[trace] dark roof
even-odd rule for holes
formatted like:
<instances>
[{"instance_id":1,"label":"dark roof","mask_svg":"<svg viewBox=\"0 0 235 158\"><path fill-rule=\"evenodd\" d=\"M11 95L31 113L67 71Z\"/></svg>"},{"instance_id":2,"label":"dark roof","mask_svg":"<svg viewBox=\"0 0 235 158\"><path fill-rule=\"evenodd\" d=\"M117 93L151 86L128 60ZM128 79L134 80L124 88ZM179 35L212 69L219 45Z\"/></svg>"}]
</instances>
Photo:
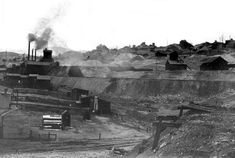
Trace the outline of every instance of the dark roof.
<instances>
[{"instance_id":1,"label":"dark roof","mask_svg":"<svg viewBox=\"0 0 235 158\"><path fill-rule=\"evenodd\" d=\"M215 57L212 57L206 58L200 61L204 64L209 63L211 63L218 59L221 59L228 63L228 61L227 61L223 58L219 56Z\"/></svg>"}]
</instances>

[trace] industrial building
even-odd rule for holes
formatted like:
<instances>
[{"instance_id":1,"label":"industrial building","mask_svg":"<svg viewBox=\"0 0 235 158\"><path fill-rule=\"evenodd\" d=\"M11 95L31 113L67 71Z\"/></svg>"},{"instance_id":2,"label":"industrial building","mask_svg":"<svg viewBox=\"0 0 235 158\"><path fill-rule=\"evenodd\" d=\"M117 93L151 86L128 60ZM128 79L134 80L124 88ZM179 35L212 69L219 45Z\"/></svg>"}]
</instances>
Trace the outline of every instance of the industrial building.
<instances>
[{"instance_id":1,"label":"industrial building","mask_svg":"<svg viewBox=\"0 0 235 158\"><path fill-rule=\"evenodd\" d=\"M59 63L54 61L52 57L52 50L44 49L43 52L43 57L38 61L37 62L35 57L35 60L31 60L25 61L25 62L21 64L22 69L22 73L25 74L32 74L47 75L54 67L58 67L59 65ZM30 59L30 57L27 58ZM32 59L34 59L33 56Z\"/></svg>"}]
</instances>

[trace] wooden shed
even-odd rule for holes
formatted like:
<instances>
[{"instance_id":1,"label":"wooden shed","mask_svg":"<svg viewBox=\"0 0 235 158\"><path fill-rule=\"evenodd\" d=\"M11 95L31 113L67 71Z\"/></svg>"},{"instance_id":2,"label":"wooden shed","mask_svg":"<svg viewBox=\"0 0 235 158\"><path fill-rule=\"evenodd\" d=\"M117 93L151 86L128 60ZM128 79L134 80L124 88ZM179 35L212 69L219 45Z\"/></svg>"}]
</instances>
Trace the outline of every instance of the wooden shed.
<instances>
[{"instance_id":1,"label":"wooden shed","mask_svg":"<svg viewBox=\"0 0 235 158\"><path fill-rule=\"evenodd\" d=\"M69 111L67 110L66 110L64 111L60 114L56 115L43 115L42 120L42 125L43 129L60 130L66 129L64 128L67 127L71 126L71 116Z\"/></svg>"},{"instance_id":2,"label":"wooden shed","mask_svg":"<svg viewBox=\"0 0 235 158\"><path fill-rule=\"evenodd\" d=\"M25 139L29 138L30 132L30 117L24 112L20 110L12 110L12 109L8 111L2 114L1 113L0 121L1 119L0 128L0 138L21 139Z\"/></svg>"},{"instance_id":3,"label":"wooden shed","mask_svg":"<svg viewBox=\"0 0 235 158\"><path fill-rule=\"evenodd\" d=\"M94 104L93 111L98 114L111 114L111 104L110 102L100 98L99 99L96 95L94 98Z\"/></svg>"},{"instance_id":4,"label":"wooden shed","mask_svg":"<svg viewBox=\"0 0 235 158\"><path fill-rule=\"evenodd\" d=\"M11 95L9 92L8 93L6 89L4 92L0 92L0 109L8 109L9 107L9 106L11 99Z\"/></svg>"},{"instance_id":5,"label":"wooden shed","mask_svg":"<svg viewBox=\"0 0 235 158\"><path fill-rule=\"evenodd\" d=\"M200 66L200 70L205 71L220 70L227 70L229 69L228 62L229 61L227 61L223 58L219 56L215 57L211 57L204 59L201 61L202 63Z\"/></svg>"},{"instance_id":6,"label":"wooden shed","mask_svg":"<svg viewBox=\"0 0 235 158\"><path fill-rule=\"evenodd\" d=\"M176 62L178 61L167 60L165 66L165 70L172 70L170 71L179 70L187 70L188 67L187 64Z\"/></svg>"},{"instance_id":7,"label":"wooden shed","mask_svg":"<svg viewBox=\"0 0 235 158\"><path fill-rule=\"evenodd\" d=\"M80 100L80 99L82 95L86 95L86 97L89 93L89 91L87 90L77 88L73 88L72 91L72 99L76 100Z\"/></svg>"}]
</instances>

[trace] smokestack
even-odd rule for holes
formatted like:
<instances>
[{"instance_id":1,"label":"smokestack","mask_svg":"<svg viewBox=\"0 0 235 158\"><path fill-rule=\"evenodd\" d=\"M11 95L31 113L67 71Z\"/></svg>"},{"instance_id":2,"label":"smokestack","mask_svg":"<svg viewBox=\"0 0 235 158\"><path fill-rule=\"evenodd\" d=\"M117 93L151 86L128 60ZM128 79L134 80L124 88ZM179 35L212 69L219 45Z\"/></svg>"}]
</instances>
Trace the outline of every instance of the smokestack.
<instances>
[{"instance_id":1,"label":"smokestack","mask_svg":"<svg viewBox=\"0 0 235 158\"><path fill-rule=\"evenodd\" d=\"M30 43L32 42L28 41L28 62L30 59Z\"/></svg>"},{"instance_id":2,"label":"smokestack","mask_svg":"<svg viewBox=\"0 0 235 158\"><path fill-rule=\"evenodd\" d=\"M34 49L32 49L32 55L31 59L33 62L34 58L33 57Z\"/></svg>"},{"instance_id":3,"label":"smokestack","mask_svg":"<svg viewBox=\"0 0 235 158\"><path fill-rule=\"evenodd\" d=\"M34 55L35 59L34 59L36 62L36 55L37 49L35 49L35 57Z\"/></svg>"}]
</instances>

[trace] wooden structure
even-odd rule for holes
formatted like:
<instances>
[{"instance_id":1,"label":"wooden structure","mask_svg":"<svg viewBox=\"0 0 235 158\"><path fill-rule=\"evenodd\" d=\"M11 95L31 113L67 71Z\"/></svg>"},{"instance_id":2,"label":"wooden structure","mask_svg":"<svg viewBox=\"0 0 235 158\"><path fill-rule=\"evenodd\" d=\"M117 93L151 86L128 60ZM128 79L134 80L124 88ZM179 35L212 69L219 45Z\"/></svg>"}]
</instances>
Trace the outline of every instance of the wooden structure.
<instances>
[{"instance_id":1,"label":"wooden structure","mask_svg":"<svg viewBox=\"0 0 235 158\"><path fill-rule=\"evenodd\" d=\"M61 130L62 128L62 116L60 115L43 115L42 118L42 128L45 129L54 129Z\"/></svg>"},{"instance_id":2,"label":"wooden structure","mask_svg":"<svg viewBox=\"0 0 235 158\"><path fill-rule=\"evenodd\" d=\"M227 70L229 69L228 62L229 61L227 61L221 57L219 56L217 57L213 57L207 58L203 60L202 59L202 64L200 66L200 70L204 71L219 70Z\"/></svg>"},{"instance_id":3,"label":"wooden structure","mask_svg":"<svg viewBox=\"0 0 235 158\"><path fill-rule=\"evenodd\" d=\"M23 73L26 74L32 74L47 75L50 71L54 64L55 63L48 62L44 62L32 61L28 61L26 62L25 63L25 68Z\"/></svg>"},{"instance_id":4,"label":"wooden structure","mask_svg":"<svg viewBox=\"0 0 235 158\"><path fill-rule=\"evenodd\" d=\"M176 116L159 116L161 117L156 117L157 121L153 122L153 126L156 127L155 136L154 134L154 139L152 147L152 150L154 150L158 148L160 137L161 134L167 127L178 128L181 126L181 123L176 122L177 118Z\"/></svg>"},{"instance_id":5,"label":"wooden structure","mask_svg":"<svg viewBox=\"0 0 235 158\"><path fill-rule=\"evenodd\" d=\"M4 92L0 92L0 109L8 109L10 104L11 99L11 95L8 91L7 93L7 89L6 88Z\"/></svg>"},{"instance_id":6,"label":"wooden structure","mask_svg":"<svg viewBox=\"0 0 235 158\"><path fill-rule=\"evenodd\" d=\"M235 40L231 39L230 40L226 40L225 43L226 48L235 48Z\"/></svg>"},{"instance_id":7,"label":"wooden structure","mask_svg":"<svg viewBox=\"0 0 235 158\"><path fill-rule=\"evenodd\" d=\"M191 110L199 112L206 112L210 113L211 112L215 112L216 110L215 108L203 106L203 105L196 104L192 102L191 102L187 105L182 105L177 108L180 110L179 115L180 118L183 114L183 110Z\"/></svg>"},{"instance_id":8,"label":"wooden structure","mask_svg":"<svg viewBox=\"0 0 235 158\"><path fill-rule=\"evenodd\" d=\"M30 84L29 83L29 76L27 75L21 75L20 78L22 87L28 88Z\"/></svg>"},{"instance_id":9,"label":"wooden structure","mask_svg":"<svg viewBox=\"0 0 235 158\"><path fill-rule=\"evenodd\" d=\"M8 111L2 114L1 113L0 121L1 119L0 130L0 137L3 138L20 139L20 138L24 139L29 138L30 132L30 117L25 113L19 110L12 109Z\"/></svg>"},{"instance_id":10,"label":"wooden structure","mask_svg":"<svg viewBox=\"0 0 235 158\"><path fill-rule=\"evenodd\" d=\"M167 53L165 51L161 50L157 50L155 54L155 57L167 57Z\"/></svg>"},{"instance_id":11,"label":"wooden structure","mask_svg":"<svg viewBox=\"0 0 235 158\"><path fill-rule=\"evenodd\" d=\"M36 80L37 82L37 76L39 75L35 74L29 74L28 81L28 87L31 88L35 88Z\"/></svg>"},{"instance_id":12,"label":"wooden structure","mask_svg":"<svg viewBox=\"0 0 235 158\"><path fill-rule=\"evenodd\" d=\"M20 76L22 76L20 74L12 73L7 73L4 79L4 80L8 86L9 85L11 87L20 87L21 83L20 85L21 78Z\"/></svg>"},{"instance_id":13,"label":"wooden structure","mask_svg":"<svg viewBox=\"0 0 235 158\"><path fill-rule=\"evenodd\" d=\"M179 59L179 55L176 51L172 51L174 52L169 53L169 60L176 61L180 60Z\"/></svg>"},{"instance_id":14,"label":"wooden structure","mask_svg":"<svg viewBox=\"0 0 235 158\"><path fill-rule=\"evenodd\" d=\"M71 125L71 118L70 114L68 110L63 111L60 115L43 115L42 120L42 127L43 129L47 129L60 130L65 129L65 127L67 127Z\"/></svg>"},{"instance_id":15,"label":"wooden structure","mask_svg":"<svg viewBox=\"0 0 235 158\"><path fill-rule=\"evenodd\" d=\"M71 125L71 116L69 111L67 110L66 110L61 113L62 117L62 129L64 129L66 127L70 127Z\"/></svg>"},{"instance_id":16,"label":"wooden structure","mask_svg":"<svg viewBox=\"0 0 235 158\"><path fill-rule=\"evenodd\" d=\"M170 71L179 70L187 70L188 66L186 64L177 62L178 61L167 60L165 66L165 70L172 70Z\"/></svg>"},{"instance_id":17,"label":"wooden structure","mask_svg":"<svg viewBox=\"0 0 235 158\"><path fill-rule=\"evenodd\" d=\"M111 114L111 103L107 101L102 99L98 99L98 105L99 105L97 113L100 114Z\"/></svg>"},{"instance_id":18,"label":"wooden structure","mask_svg":"<svg viewBox=\"0 0 235 158\"><path fill-rule=\"evenodd\" d=\"M180 127L182 123L176 121L183 115L183 110L192 110L196 112L214 112L217 110L211 107L208 107L191 102L187 105L182 105L178 107L179 111L180 109L179 116L157 116L155 122L153 122L153 126L156 127L155 135L154 136L154 140L152 148L152 150L155 150L158 146L160 138L161 132L163 132L167 127L178 128Z\"/></svg>"},{"instance_id":19,"label":"wooden structure","mask_svg":"<svg viewBox=\"0 0 235 158\"><path fill-rule=\"evenodd\" d=\"M38 89L48 89L48 90L52 89L52 86L50 80L51 82L51 77L49 76L37 76L37 81L36 79L35 87Z\"/></svg>"},{"instance_id":20,"label":"wooden structure","mask_svg":"<svg viewBox=\"0 0 235 158\"><path fill-rule=\"evenodd\" d=\"M93 107L93 111L98 114L111 114L111 103L108 101L102 99L96 96L94 96Z\"/></svg>"},{"instance_id":21,"label":"wooden structure","mask_svg":"<svg viewBox=\"0 0 235 158\"><path fill-rule=\"evenodd\" d=\"M87 90L77 88L73 88L72 91L72 99L76 100L80 100L81 96L83 95L87 96L89 93L89 91Z\"/></svg>"},{"instance_id":22,"label":"wooden structure","mask_svg":"<svg viewBox=\"0 0 235 158\"><path fill-rule=\"evenodd\" d=\"M6 84L10 86L15 88L16 87L32 88L43 89L51 89L52 86L50 82L51 81L51 77L49 76L43 76L36 74L23 75L19 74L14 74L10 73L8 74L7 74L4 80L5 80Z\"/></svg>"}]
</instances>

